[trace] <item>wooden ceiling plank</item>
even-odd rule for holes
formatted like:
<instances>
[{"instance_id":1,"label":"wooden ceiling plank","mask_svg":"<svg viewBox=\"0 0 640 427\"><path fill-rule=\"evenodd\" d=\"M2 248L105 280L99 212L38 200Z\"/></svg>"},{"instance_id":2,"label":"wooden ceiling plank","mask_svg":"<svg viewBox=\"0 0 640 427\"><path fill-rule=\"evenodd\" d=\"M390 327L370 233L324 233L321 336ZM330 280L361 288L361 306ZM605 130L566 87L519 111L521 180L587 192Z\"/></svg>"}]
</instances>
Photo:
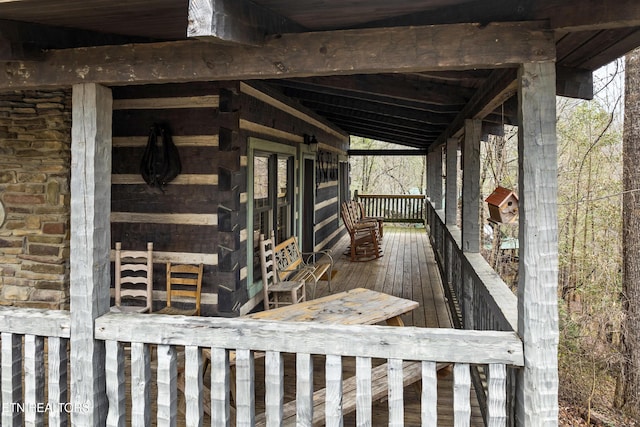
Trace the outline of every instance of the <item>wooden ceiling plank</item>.
<instances>
[{"instance_id":1,"label":"wooden ceiling plank","mask_svg":"<svg viewBox=\"0 0 640 427\"><path fill-rule=\"evenodd\" d=\"M286 18L248 0L189 0L187 36L205 41L255 46L261 46L265 41L266 35L301 32L306 31L304 27Z\"/></svg>"},{"instance_id":2,"label":"wooden ceiling plank","mask_svg":"<svg viewBox=\"0 0 640 427\"><path fill-rule=\"evenodd\" d=\"M600 0L575 0L569 1L546 0L535 2L534 6L534 19L550 19L551 27L558 30L567 31L578 31L599 30L628 27L640 26L640 3L636 0L618 0L614 1Z\"/></svg>"},{"instance_id":3,"label":"wooden ceiling plank","mask_svg":"<svg viewBox=\"0 0 640 427\"><path fill-rule=\"evenodd\" d=\"M482 26L475 24L463 24L417 27L350 30L313 33L285 34L280 37L270 39L260 48L189 41L97 47L49 51L44 61L35 63L8 63L0 76L0 89L14 89L34 87L57 87L90 82L112 85L217 80L236 80L286 78L346 74L373 74L389 72L411 72L455 69L509 67L525 62L555 60L555 44L552 33L540 23L499 23ZM398 49L401 45L411 46L411 49Z\"/></svg>"},{"instance_id":4,"label":"wooden ceiling plank","mask_svg":"<svg viewBox=\"0 0 640 427\"><path fill-rule=\"evenodd\" d=\"M415 101L409 101L401 99L381 96L376 94L369 94L325 87L302 84L297 81L289 80L274 80L273 83L283 88L283 92L287 95L296 98L308 98L313 99L312 94L336 97L362 102L411 109L417 112L446 113L457 113L464 104L450 105L438 105L427 102Z\"/></svg>"},{"instance_id":5,"label":"wooden ceiling plank","mask_svg":"<svg viewBox=\"0 0 640 427\"><path fill-rule=\"evenodd\" d=\"M428 102L439 105L446 105L465 104L474 93L472 89L445 84L437 84L416 79L409 79L405 76L399 75L359 75L355 76L327 76L307 78L300 82L304 83L324 87L376 95L412 101Z\"/></svg>"}]
</instances>

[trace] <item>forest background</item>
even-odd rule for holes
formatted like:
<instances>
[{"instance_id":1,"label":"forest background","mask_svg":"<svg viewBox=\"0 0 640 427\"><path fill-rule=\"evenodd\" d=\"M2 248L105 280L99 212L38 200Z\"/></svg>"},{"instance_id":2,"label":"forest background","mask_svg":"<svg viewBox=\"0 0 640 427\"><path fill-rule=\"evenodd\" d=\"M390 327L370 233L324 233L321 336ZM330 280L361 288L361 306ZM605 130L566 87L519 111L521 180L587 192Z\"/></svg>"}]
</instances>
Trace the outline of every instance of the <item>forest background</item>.
<instances>
[{"instance_id":1,"label":"forest background","mask_svg":"<svg viewBox=\"0 0 640 427\"><path fill-rule=\"evenodd\" d=\"M615 400L621 391L621 370L624 360L620 341L623 313L620 295L622 291L622 215L623 171L622 156L624 112L624 58L594 72L594 98L591 102L557 97L559 262L558 295L560 322L559 369L560 381L560 425L640 426L640 420L634 420L615 408ZM425 194L425 156L355 156L350 159L351 175L351 189L361 194ZM504 135L489 135L483 138L481 154L481 200L487 198L498 185L518 192L517 129L504 125ZM515 292L518 276L517 225L496 225L487 221L488 211L484 203L482 254ZM352 149L383 149L406 148L383 142L352 136Z\"/></svg>"}]
</instances>

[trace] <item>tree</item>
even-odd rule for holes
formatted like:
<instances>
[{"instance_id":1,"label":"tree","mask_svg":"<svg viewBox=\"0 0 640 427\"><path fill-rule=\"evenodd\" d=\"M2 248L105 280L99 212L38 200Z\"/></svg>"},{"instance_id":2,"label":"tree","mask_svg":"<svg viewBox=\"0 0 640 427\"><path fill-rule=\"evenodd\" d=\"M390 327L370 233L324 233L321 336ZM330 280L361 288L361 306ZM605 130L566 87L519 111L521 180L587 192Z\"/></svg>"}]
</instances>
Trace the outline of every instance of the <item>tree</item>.
<instances>
[{"instance_id":1,"label":"tree","mask_svg":"<svg viewBox=\"0 0 640 427\"><path fill-rule=\"evenodd\" d=\"M637 416L640 416L640 230L640 142L640 48L626 55L625 104L625 113L623 139L623 284L622 300L625 316L622 334L622 346L625 359L623 370L624 401L620 402Z\"/></svg>"}]
</instances>

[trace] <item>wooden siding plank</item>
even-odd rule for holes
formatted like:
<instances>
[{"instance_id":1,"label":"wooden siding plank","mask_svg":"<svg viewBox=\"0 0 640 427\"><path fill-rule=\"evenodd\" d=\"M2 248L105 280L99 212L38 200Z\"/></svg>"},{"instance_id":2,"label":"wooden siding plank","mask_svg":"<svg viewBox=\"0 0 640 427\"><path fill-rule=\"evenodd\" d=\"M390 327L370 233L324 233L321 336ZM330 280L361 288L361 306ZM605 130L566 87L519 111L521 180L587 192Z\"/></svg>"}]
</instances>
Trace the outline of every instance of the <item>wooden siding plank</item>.
<instances>
[{"instance_id":1,"label":"wooden siding plank","mask_svg":"<svg viewBox=\"0 0 640 427\"><path fill-rule=\"evenodd\" d=\"M226 349L215 347L211 349L210 373L211 383L211 419L213 427L228 427L230 424L230 403L229 392L231 385L229 358L229 353Z\"/></svg>"},{"instance_id":2,"label":"wooden siding plank","mask_svg":"<svg viewBox=\"0 0 640 427\"><path fill-rule=\"evenodd\" d=\"M211 185L213 186L218 185L219 179L218 174L181 174L171 181L170 185ZM146 183L140 174L112 174L112 185L146 185Z\"/></svg>"},{"instance_id":3,"label":"wooden siding plank","mask_svg":"<svg viewBox=\"0 0 640 427\"><path fill-rule=\"evenodd\" d=\"M173 143L178 147L219 147L219 139L218 135L173 135L172 138ZM142 148L146 147L148 140L148 136L113 136L112 143L113 148L122 148L127 147Z\"/></svg>"},{"instance_id":4,"label":"wooden siding plank","mask_svg":"<svg viewBox=\"0 0 640 427\"><path fill-rule=\"evenodd\" d=\"M121 212L111 212L111 223L139 223L146 224L150 223L157 224L171 224L194 225L199 225L214 226L218 224L218 214L173 214L151 213Z\"/></svg>"},{"instance_id":5,"label":"wooden siding plank","mask_svg":"<svg viewBox=\"0 0 640 427\"><path fill-rule=\"evenodd\" d=\"M265 358L265 401L266 423L266 427L278 427L282 425L283 421L284 385L284 367L283 354L271 351L266 353Z\"/></svg>"},{"instance_id":6,"label":"wooden siding plank","mask_svg":"<svg viewBox=\"0 0 640 427\"><path fill-rule=\"evenodd\" d=\"M134 343L131 343L131 397L132 401L131 420L132 426L136 426L143 427L151 424L151 371L149 346L143 343Z\"/></svg>"},{"instance_id":7,"label":"wooden siding plank","mask_svg":"<svg viewBox=\"0 0 640 427\"><path fill-rule=\"evenodd\" d=\"M3 426L22 427L23 419L22 413L13 406L22 402L22 336L17 334L2 332L0 341L1 347L1 384L2 404L7 406L8 410L3 409L0 414Z\"/></svg>"},{"instance_id":8,"label":"wooden siding plank","mask_svg":"<svg viewBox=\"0 0 640 427\"><path fill-rule=\"evenodd\" d=\"M112 340L105 341L106 354L105 361L106 383L106 393L108 401L108 411L106 425L112 427L124 427L126 424L126 404L125 359L123 346L120 342Z\"/></svg>"},{"instance_id":9,"label":"wooden siding plank","mask_svg":"<svg viewBox=\"0 0 640 427\"><path fill-rule=\"evenodd\" d=\"M175 347L167 345L158 345L157 350L157 426L168 427L175 427L177 424L177 400L178 396L177 377L177 356Z\"/></svg>"},{"instance_id":10,"label":"wooden siding plank","mask_svg":"<svg viewBox=\"0 0 640 427\"><path fill-rule=\"evenodd\" d=\"M0 89L14 89L33 87L62 86L99 81L104 85L178 82L185 81L238 80L304 77L320 75L397 72L504 67L532 61L555 60L555 45L553 33L545 29L545 24L533 23L452 24L448 25L356 29L315 33L285 34L269 40L259 48L216 45L190 40L186 41L92 47L49 51L44 61L27 63L7 63L5 72L0 75ZM407 44L412 49L398 49L397 46ZM109 68L104 66L104 60L111 57ZM210 58L226 58L211 62ZM478 49L479 45L493 48Z\"/></svg>"},{"instance_id":11,"label":"wooden siding plank","mask_svg":"<svg viewBox=\"0 0 640 427\"><path fill-rule=\"evenodd\" d=\"M326 426L335 427L340 427L343 425L342 406L343 393L342 386L342 356L327 355L325 363L326 392L325 399L325 418Z\"/></svg>"},{"instance_id":12,"label":"wooden siding plank","mask_svg":"<svg viewBox=\"0 0 640 427\"><path fill-rule=\"evenodd\" d=\"M311 354L301 353L296 353L296 424L301 427L311 427L313 420L313 411L314 407L313 402L313 362Z\"/></svg>"},{"instance_id":13,"label":"wooden siding plank","mask_svg":"<svg viewBox=\"0 0 640 427\"><path fill-rule=\"evenodd\" d=\"M204 418L203 395L203 370L202 353L199 347L193 345L185 346L185 368L184 383L185 381L184 393L186 404L185 423L189 426L201 426ZM167 316L170 317L182 317L180 316Z\"/></svg>"},{"instance_id":14,"label":"wooden siding plank","mask_svg":"<svg viewBox=\"0 0 640 427\"><path fill-rule=\"evenodd\" d=\"M68 373L67 369L68 359L68 355L67 351L68 345L68 339L56 337L47 337L47 344L48 368L48 403L53 408L58 408L68 400ZM50 427L66 427L68 424L68 415L63 411L59 411L53 410L48 413Z\"/></svg>"},{"instance_id":15,"label":"wooden siding plank","mask_svg":"<svg viewBox=\"0 0 640 427\"><path fill-rule=\"evenodd\" d=\"M45 378L44 337L33 335L26 335L24 338L24 394L25 412L24 416L25 426L40 426L44 425L44 411L39 409L38 406L44 404L45 388Z\"/></svg>"},{"instance_id":16,"label":"wooden siding plank","mask_svg":"<svg viewBox=\"0 0 640 427\"><path fill-rule=\"evenodd\" d=\"M190 108L218 108L219 104L219 95L204 95L202 96L180 97L152 98L122 99L114 99L113 106L113 110L151 109L167 109Z\"/></svg>"}]
</instances>

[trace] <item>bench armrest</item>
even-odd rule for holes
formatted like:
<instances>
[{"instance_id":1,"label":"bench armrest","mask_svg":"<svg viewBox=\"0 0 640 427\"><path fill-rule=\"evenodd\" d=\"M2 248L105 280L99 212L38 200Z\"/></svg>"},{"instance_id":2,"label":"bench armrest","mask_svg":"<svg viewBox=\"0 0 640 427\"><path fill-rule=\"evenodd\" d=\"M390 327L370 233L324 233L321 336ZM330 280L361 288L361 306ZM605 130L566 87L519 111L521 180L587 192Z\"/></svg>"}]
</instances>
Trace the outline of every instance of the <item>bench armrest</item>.
<instances>
[{"instance_id":1,"label":"bench armrest","mask_svg":"<svg viewBox=\"0 0 640 427\"><path fill-rule=\"evenodd\" d=\"M302 252L301 255L306 258L304 259L304 263L308 265L316 263L323 258L328 258L330 265L333 266L334 262L332 255L332 250L321 250L323 251L309 252Z\"/></svg>"}]
</instances>

